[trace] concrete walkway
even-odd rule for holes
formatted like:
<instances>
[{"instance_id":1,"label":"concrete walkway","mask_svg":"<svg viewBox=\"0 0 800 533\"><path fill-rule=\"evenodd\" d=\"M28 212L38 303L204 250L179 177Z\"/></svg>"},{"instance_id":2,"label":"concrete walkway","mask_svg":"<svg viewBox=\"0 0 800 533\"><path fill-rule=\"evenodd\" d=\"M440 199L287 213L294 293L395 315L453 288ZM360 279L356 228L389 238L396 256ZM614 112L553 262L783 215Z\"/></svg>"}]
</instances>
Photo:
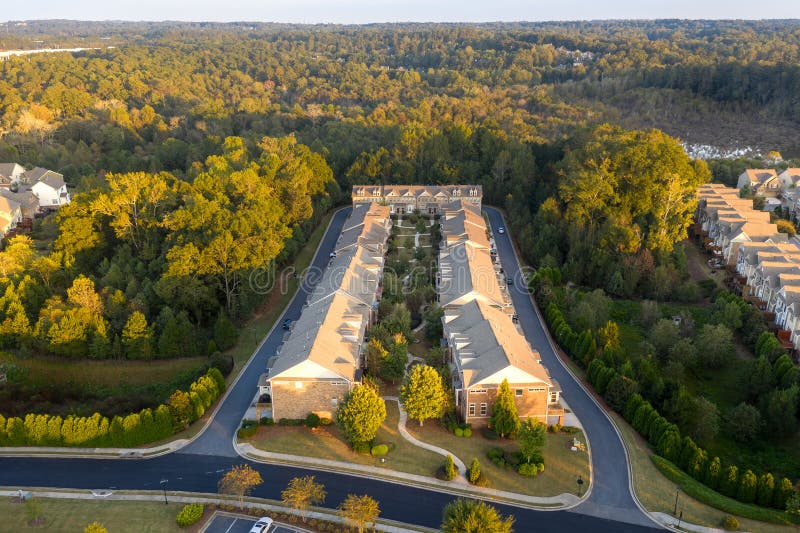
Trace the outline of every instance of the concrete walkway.
<instances>
[{"instance_id":1,"label":"concrete walkway","mask_svg":"<svg viewBox=\"0 0 800 533\"><path fill-rule=\"evenodd\" d=\"M464 484L467 483L466 475L468 470L462 460L458 458L455 454L447 450L419 440L414 437L407 431L406 426L408 418L407 412L403 408L398 397L390 396L383 396L384 401L393 401L397 403L399 411L398 431L403 438L416 446L436 453L445 457L449 455L453 458L454 463L458 470L459 475L452 481Z\"/></svg>"}]
</instances>

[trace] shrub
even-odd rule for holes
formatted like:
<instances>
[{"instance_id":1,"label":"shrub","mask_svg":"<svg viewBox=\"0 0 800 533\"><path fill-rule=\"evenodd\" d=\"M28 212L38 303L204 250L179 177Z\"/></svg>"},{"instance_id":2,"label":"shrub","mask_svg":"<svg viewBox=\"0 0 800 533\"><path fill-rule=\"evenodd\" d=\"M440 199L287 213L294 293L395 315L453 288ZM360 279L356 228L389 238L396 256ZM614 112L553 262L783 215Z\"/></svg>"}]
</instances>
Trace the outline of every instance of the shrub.
<instances>
[{"instance_id":1,"label":"shrub","mask_svg":"<svg viewBox=\"0 0 800 533\"><path fill-rule=\"evenodd\" d=\"M462 428L458 427L457 426L454 430L454 432L455 436L459 437L463 437L464 435L464 431Z\"/></svg>"},{"instance_id":2,"label":"shrub","mask_svg":"<svg viewBox=\"0 0 800 533\"><path fill-rule=\"evenodd\" d=\"M497 440L499 437L495 431L493 429L489 428L483 428L481 431L483 437L487 439L488 440Z\"/></svg>"},{"instance_id":3,"label":"shrub","mask_svg":"<svg viewBox=\"0 0 800 533\"><path fill-rule=\"evenodd\" d=\"M251 437L256 434L258 429L258 425L255 421L249 420L243 420L241 428L237 432L237 437L241 439Z\"/></svg>"},{"instance_id":4,"label":"shrub","mask_svg":"<svg viewBox=\"0 0 800 533\"><path fill-rule=\"evenodd\" d=\"M531 477L536 477L539 472L539 465L535 463L523 463L519 465L517 470L520 475ZM543 463L542 468L543 470Z\"/></svg>"},{"instance_id":5,"label":"shrub","mask_svg":"<svg viewBox=\"0 0 800 533\"><path fill-rule=\"evenodd\" d=\"M469 482L472 484L476 484L481 476L481 471L479 462L477 458L474 458L469 469L468 476Z\"/></svg>"},{"instance_id":6,"label":"shrub","mask_svg":"<svg viewBox=\"0 0 800 533\"><path fill-rule=\"evenodd\" d=\"M203 504L196 503L185 505L178 514L176 518L177 525L183 527L191 526L200 520L204 512L204 508Z\"/></svg>"},{"instance_id":7,"label":"shrub","mask_svg":"<svg viewBox=\"0 0 800 533\"><path fill-rule=\"evenodd\" d=\"M306 419L293 419L281 418L278 422L278 426L301 426L306 423Z\"/></svg>"},{"instance_id":8,"label":"shrub","mask_svg":"<svg viewBox=\"0 0 800 533\"><path fill-rule=\"evenodd\" d=\"M454 463L452 456L448 454L446 458L445 462L442 468L442 474L441 478L447 481L453 480L457 475L457 470Z\"/></svg>"},{"instance_id":9,"label":"shrub","mask_svg":"<svg viewBox=\"0 0 800 533\"><path fill-rule=\"evenodd\" d=\"M274 424L274 420L270 417L261 417L260 421L260 425L267 426L273 426Z\"/></svg>"},{"instance_id":10,"label":"shrub","mask_svg":"<svg viewBox=\"0 0 800 533\"><path fill-rule=\"evenodd\" d=\"M305 419L305 423L306 427L313 429L319 427L321 423L321 420L318 414L312 412L307 415Z\"/></svg>"},{"instance_id":11,"label":"shrub","mask_svg":"<svg viewBox=\"0 0 800 533\"><path fill-rule=\"evenodd\" d=\"M212 355L208 364L211 367L218 369L225 378L232 372L234 365L233 357L230 355L224 355L218 352Z\"/></svg>"},{"instance_id":12,"label":"shrub","mask_svg":"<svg viewBox=\"0 0 800 533\"><path fill-rule=\"evenodd\" d=\"M355 442L352 444L353 450L357 453L368 455L371 451L371 447L369 442Z\"/></svg>"},{"instance_id":13,"label":"shrub","mask_svg":"<svg viewBox=\"0 0 800 533\"><path fill-rule=\"evenodd\" d=\"M325 417L321 417L320 420L320 425L323 426L330 426L332 423L332 419Z\"/></svg>"},{"instance_id":14,"label":"shrub","mask_svg":"<svg viewBox=\"0 0 800 533\"><path fill-rule=\"evenodd\" d=\"M505 459L505 451L501 448L498 447L490 449L487 453L487 457L498 467L503 467L507 466Z\"/></svg>"},{"instance_id":15,"label":"shrub","mask_svg":"<svg viewBox=\"0 0 800 533\"><path fill-rule=\"evenodd\" d=\"M724 517L722 523L722 527L727 531L737 531L740 527L737 519L730 515Z\"/></svg>"},{"instance_id":16,"label":"shrub","mask_svg":"<svg viewBox=\"0 0 800 533\"><path fill-rule=\"evenodd\" d=\"M385 455L389 452L389 447L385 444L380 444L371 448L370 455L377 457Z\"/></svg>"},{"instance_id":17,"label":"shrub","mask_svg":"<svg viewBox=\"0 0 800 533\"><path fill-rule=\"evenodd\" d=\"M472 432L471 428L468 427L463 429L463 437L467 437L467 438L471 437L472 433Z\"/></svg>"}]
</instances>

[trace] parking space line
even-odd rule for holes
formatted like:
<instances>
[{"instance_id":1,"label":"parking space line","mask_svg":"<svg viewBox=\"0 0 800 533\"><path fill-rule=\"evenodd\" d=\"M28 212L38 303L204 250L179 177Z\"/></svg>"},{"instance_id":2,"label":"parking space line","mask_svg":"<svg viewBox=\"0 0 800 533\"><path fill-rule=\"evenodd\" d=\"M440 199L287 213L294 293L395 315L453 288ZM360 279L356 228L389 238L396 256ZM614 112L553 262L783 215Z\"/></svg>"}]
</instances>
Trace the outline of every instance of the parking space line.
<instances>
[{"instance_id":1,"label":"parking space line","mask_svg":"<svg viewBox=\"0 0 800 533\"><path fill-rule=\"evenodd\" d=\"M230 531L238 520L238 518L234 518L233 522L231 524L225 532L225 533L229 533Z\"/></svg>"}]
</instances>

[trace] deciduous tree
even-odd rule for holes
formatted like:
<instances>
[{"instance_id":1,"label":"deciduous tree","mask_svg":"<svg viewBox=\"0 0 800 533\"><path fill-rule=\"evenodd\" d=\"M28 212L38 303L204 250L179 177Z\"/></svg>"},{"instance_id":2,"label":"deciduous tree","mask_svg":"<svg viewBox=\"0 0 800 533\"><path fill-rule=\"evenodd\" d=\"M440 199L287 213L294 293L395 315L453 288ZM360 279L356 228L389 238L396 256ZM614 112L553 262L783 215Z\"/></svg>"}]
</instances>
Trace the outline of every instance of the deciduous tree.
<instances>
[{"instance_id":1,"label":"deciduous tree","mask_svg":"<svg viewBox=\"0 0 800 533\"><path fill-rule=\"evenodd\" d=\"M400 389L400 399L410 418L418 421L421 427L425 419L440 418L446 403L446 394L440 374L432 367L425 365L415 365Z\"/></svg>"}]
</instances>

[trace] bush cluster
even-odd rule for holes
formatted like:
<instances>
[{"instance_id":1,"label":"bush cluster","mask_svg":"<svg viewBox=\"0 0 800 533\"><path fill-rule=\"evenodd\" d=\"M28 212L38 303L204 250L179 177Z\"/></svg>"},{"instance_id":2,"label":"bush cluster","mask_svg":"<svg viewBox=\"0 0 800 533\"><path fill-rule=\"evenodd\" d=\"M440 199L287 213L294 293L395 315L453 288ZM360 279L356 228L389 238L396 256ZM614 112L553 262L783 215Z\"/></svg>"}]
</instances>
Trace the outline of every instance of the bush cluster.
<instances>
[{"instance_id":1,"label":"bush cluster","mask_svg":"<svg viewBox=\"0 0 800 533\"><path fill-rule=\"evenodd\" d=\"M56 446L79 447L133 447L166 438L183 429L185 425L200 418L225 390L224 378L218 369L212 368L191 384L189 393L179 390L174 393L167 404L161 404L154 410L148 408L125 416L115 416L111 420L97 413L87 417L68 416L64 418L45 414L28 414L23 418L18 417L6 418L0 415L0 446Z\"/></svg>"},{"instance_id":2,"label":"bush cluster","mask_svg":"<svg viewBox=\"0 0 800 533\"><path fill-rule=\"evenodd\" d=\"M183 527L187 527L192 525L199 521L202 517L204 510L203 504L195 503L185 505L178 514L176 518L177 525Z\"/></svg>"},{"instance_id":3,"label":"bush cluster","mask_svg":"<svg viewBox=\"0 0 800 533\"><path fill-rule=\"evenodd\" d=\"M370 451L371 455L377 457L385 455L389 452L389 447L385 444L378 444L380 445L373 446Z\"/></svg>"},{"instance_id":4,"label":"bush cluster","mask_svg":"<svg viewBox=\"0 0 800 533\"><path fill-rule=\"evenodd\" d=\"M517 470L520 475L531 477L536 477L539 473L543 472L545 468L544 463L522 463L519 465Z\"/></svg>"}]
</instances>

